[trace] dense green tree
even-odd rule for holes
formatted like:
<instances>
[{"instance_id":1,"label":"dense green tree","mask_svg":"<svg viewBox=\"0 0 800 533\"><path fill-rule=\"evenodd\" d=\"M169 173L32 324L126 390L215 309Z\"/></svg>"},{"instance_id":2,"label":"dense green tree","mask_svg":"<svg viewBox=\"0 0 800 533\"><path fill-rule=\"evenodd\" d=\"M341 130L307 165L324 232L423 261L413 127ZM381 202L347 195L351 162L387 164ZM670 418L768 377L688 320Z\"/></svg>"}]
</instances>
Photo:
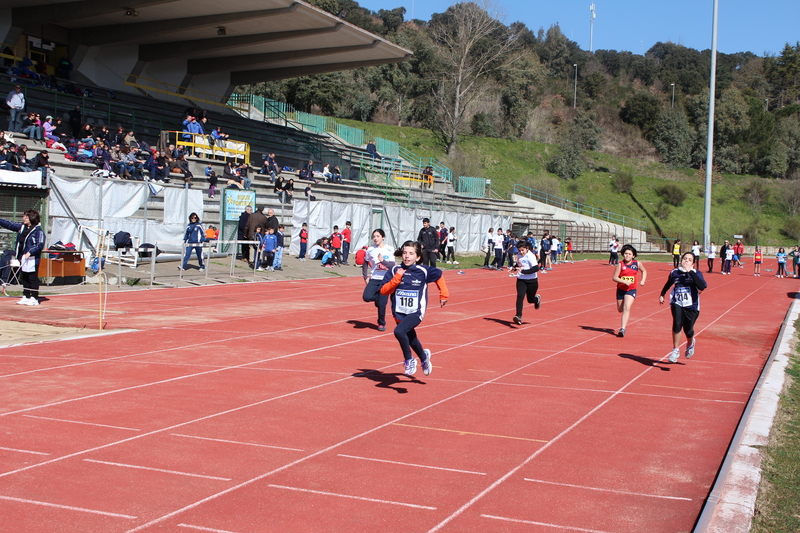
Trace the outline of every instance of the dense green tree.
<instances>
[{"instance_id":1,"label":"dense green tree","mask_svg":"<svg viewBox=\"0 0 800 533\"><path fill-rule=\"evenodd\" d=\"M577 114L570 126L569 141L577 144L582 148L588 150L598 150L601 148L600 135L602 132L595 122L596 117L594 113L581 110L578 110Z\"/></svg>"},{"instance_id":2,"label":"dense green tree","mask_svg":"<svg viewBox=\"0 0 800 533\"><path fill-rule=\"evenodd\" d=\"M793 179L800 179L800 116L796 115L792 115L787 117L781 118L778 122L776 130L776 141L775 146L768 157L768 170L774 177Z\"/></svg>"},{"instance_id":3,"label":"dense green tree","mask_svg":"<svg viewBox=\"0 0 800 533\"><path fill-rule=\"evenodd\" d=\"M681 109L668 108L662 111L652 130L652 141L662 161L672 167L685 167L690 164L693 143L695 135L689 124L685 114Z\"/></svg>"},{"instance_id":4,"label":"dense green tree","mask_svg":"<svg viewBox=\"0 0 800 533\"><path fill-rule=\"evenodd\" d=\"M404 21L404 16L407 10L403 7L399 7L391 10L385 10L381 9L378 13L382 21L387 33L390 32L396 32L400 27Z\"/></svg>"},{"instance_id":5,"label":"dense green tree","mask_svg":"<svg viewBox=\"0 0 800 533\"><path fill-rule=\"evenodd\" d=\"M624 106L620 109L620 117L624 122L635 125L642 129L645 133L649 132L655 124L661 112L662 102L657 96L643 92L638 92L627 99Z\"/></svg>"},{"instance_id":6,"label":"dense green tree","mask_svg":"<svg viewBox=\"0 0 800 533\"><path fill-rule=\"evenodd\" d=\"M601 72L592 72L581 81L581 87L585 94L590 98L596 98L604 92L607 82L606 78Z\"/></svg>"},{"instance_id":7,"label":"dense green tree","mask_svg":"<svg viewBox=\"0 0 800 533\"><path fill-rule=\"evenodd\" d=\"M318 107L321 113L328 115L336 115L337 108L346 97L349 91L345 76L342 72L300 77L288 80L286 84L286 91L287 101L292 102L295 107L310 113L313 107Z\"/></svg>"},{"instance_id":8,"label":"dense green tree","mask_svg":"<svg viewBox=\"0 0 800 533\"><path fill-rule=\"evenodd\" d=\"M800 41L793 46L787 43L779 56L766 56L764 68L767 79L771 85L771 97L777 100L780 107L798 102L800 95Z\"/></svg>"}]
</instances>

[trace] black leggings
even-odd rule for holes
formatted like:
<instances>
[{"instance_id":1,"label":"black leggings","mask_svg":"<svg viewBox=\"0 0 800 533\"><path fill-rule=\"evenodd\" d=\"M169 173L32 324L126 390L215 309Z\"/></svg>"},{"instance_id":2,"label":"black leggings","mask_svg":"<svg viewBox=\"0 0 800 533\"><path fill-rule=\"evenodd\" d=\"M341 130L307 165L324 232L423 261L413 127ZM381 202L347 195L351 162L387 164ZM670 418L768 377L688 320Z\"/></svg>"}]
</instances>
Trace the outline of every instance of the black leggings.
<instances>
[{"instance_id":1,"label":"black leggings","mask_svg":"<svg viewBox=\"0 0 800 533\"><path fill-rule=\"evenodd\" d=\"M23 296L27 298L34 298L38 299L39 289L39 281L38 272L28 272L20 271L20 281L22 282L23 290Z\"/></svg>"},{"instance_id":2,"label":"black leggings","mask_svg":"<svg viewBox=\"0 0 800 533\"><path fill-rule=\"evenodd\" d=\"M362 299L366 302L374 302L378 312L378 325L386 325L385 316L386 307L389 297L380 293L380 288L383 282L383 279L370 279L363 292Z\"/></svg>"},{"instance_id":3,"label":"black leggings","mask_svg":"<svg viewBox=\"0 0 800 533\"><path fill-rule=\"evenodd\" d=\"M454 247L448 247L450 246L446 247L445 260L455 261Z\"/></svg>"},{"instance_id":4,"label":"black leggings","mask_svg":"<svg viewBox=\"0 0 800 533\"><path fill-rule=\"evenodd\" d=\"M691 308L685 308L674 304L670 306L673 318L672 333L679 333L682 329L685 333L688 340L694 338L694 325L699 315L699 311Z\"/></svg>"},{"instance_id":5,"label":"black leggings","mask_svg":"<svg viewBox=\"0 0 800 533\"><path fill-rule=\"evenodd\" d=\"M708 258L707 261L708 269L708 273L712 273L713 272L714 258Z\"/></svg>"},{"instance_id":6,"label":"black leggings","mask_svg":"<svg viewBox=\"0 0 800 533\"><path fill-rule=\"evenodd\" d=\"M394 334L400 345L405 360L409 360L413 358L412 350L421 360L425 359L422 345L417 336L415 329L420 323L422 318L417 314L412 315L407 315L400 320L394 330Z\"/></svg>"},{"instance_id":7,"label":"black leggings","mask_svg":"<svg viewBox=\"0 0 800 533\"><path fill-rule=\"evenodd\" d=\"M530 279L520 279L518 278L516 282L517 297L516 300L516 316L522 317L523 305L526 296L529 304L535 302L535 298L538 290L538 278Z\"/></svg>"},{"instance_id":8,"label":"black leggings","mask_svg":"<svg viewBox=\"0 0 800 533\"><path fill-rule=\"evenodd\" d=\"M682 255L679 255L673 254L673 266L674 268L678 268L680 266L681 256Z\"/></svg>"}]
</instances>

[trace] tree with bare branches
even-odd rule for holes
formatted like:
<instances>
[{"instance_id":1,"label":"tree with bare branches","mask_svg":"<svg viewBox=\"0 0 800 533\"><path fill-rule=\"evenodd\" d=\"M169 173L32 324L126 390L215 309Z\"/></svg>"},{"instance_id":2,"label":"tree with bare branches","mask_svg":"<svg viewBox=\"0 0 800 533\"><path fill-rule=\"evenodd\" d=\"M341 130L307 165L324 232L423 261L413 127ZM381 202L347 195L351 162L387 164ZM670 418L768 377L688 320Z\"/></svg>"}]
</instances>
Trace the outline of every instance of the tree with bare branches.
<instances>
[{"instance_id":1,"label":"tree with bare branches","mask_svg":"<svg viewBox=\"0 0 800 533\"><path fill-rule=\"evenodd\" d=\"M522 57L518 30L507 27L493 17L490 5L487 1L480 5L473 2L464 2L453 5L444 13L433 15L429 25L430 36L439 48L439 68L433 73L437 82L434 92L434 97L437 114L435 128L450 155L454 154L460 131L466 126L470 105L484 94L489 75L512 68Z\"/></svg>"}]
</instances>

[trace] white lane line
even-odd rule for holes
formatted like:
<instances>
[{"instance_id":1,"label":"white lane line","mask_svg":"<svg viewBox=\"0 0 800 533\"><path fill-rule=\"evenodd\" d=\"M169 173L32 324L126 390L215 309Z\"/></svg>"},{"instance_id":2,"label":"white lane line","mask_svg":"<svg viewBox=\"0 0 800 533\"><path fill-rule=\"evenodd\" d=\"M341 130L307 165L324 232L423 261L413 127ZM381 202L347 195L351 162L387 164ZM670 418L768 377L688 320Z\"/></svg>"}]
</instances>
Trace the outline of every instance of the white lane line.
<instances>
[{"instance_id":1,"label":"white lane line","mask_svg":"<svg viewBox=\"0 0 800 533\"><path fill-rule=\"evenodd\" d=\"M362 497L315 490L269 484L270 487L308 493L338 497L350 499L395 505L428 510L436 510L436 507L432 507L400 502Z\"/></svg>"},{"instance_id":2,"label":"white lane line","mask_svg":"<svg viewBox=\"0 0 800 533\"><path fill-rule=\"evenodd\" d=\"M435 533L461 514L486 495L519 471L522 467L528 464L574 429L615 398L623 393L633 384L655 367L651 365L625 384L603 401L589 411L583 416L556 436L549 442L540 448L518 465L513 468L467 502L437 525L430 529L427 533ZM700 334L720 320L757 291L756 289L740 300L705 327L700 330ZM657 311L633 322L641 322L661 312ZM601 334L592 339L579 343L575 346L600 338ZM571 349L567 348L559 352L555 352L553 356ZM666 354L658 361L662 362L667 356ZM492 381L500 380L498 378Z\"/></svg>"},{"instance_id":3,"label":"white lane line","mask_svg":"<svg viewBox=\"0 0 800 533\"><path fill-rule=\"evenodd\" d=\"M77 421L61 419L31 415L21 415L24 417L45 420L67 423L86 425L109 428L126 430L133 431L142 431L139 429L101 424L97 423L93 423Z\"/></svg>"},{"instance_id":4,"label":"white lane line","mask_svg":"<svg viewBox=\"0 0 800 533\"><path fill-rule=\"evenodd\" d=\"M555 524L533 521L515 519L490 515L482 514L481 517L510 522L532 525L544 526L557 529L582 532L585 533L610 533L605 531L590 529L567 526Z\"/></svg>"},{"instance_id":5,"label":"white lane line","mask_svg":"<svg viewBox=\"0 0 800 533\"><path fill-rule=\"evenodd\" d=\"M12 451L15 452L32 454L41 455L52 455L49 453L41 452L25 450L10 448L4 447L0 447L0 450Z\"/></svg>"},{"instance_id":6,"label":"white lane line","mask_svg":"<svg viewBox=\"0 0 800 533\"><path fill-rule=\"evenodd\" d=\"M89 459L82 459L86 462L122 467L127 468L144 470L165 473L200 478L224 481L231 481L231 478L226 478L176 471L135 465L120 463Z\"/></svg>"},{"instance_id":7,"label":"white lane line","mask_svg":"<svg viewBox=\"0 0 800 533\"><path fill-rule=\"evenodd\" d=\"M0 496L0 500L4 500L48 507L63 509L107 516L118 518L135 519L138 517L127 515L107 512L83 508L38 501L4 496Z\"/></svg>"},{"instance_id":8,"label":"white lane line","mask_svg":"<svg viewBox=\"0 0 800 533\"><path fill-rule=\"evenodd\" d=\"M619 494L638 496L653 498L672 500L692 501L692 498L657 495L625 491L578 485L563 483L549 481L537 479L523 478L526 481L537 483L547 484L566 487L576 488L584 490L589 490L614 493Z\"/></svg>"},{"instance_id":9,"label":"white lane line","mask_svg":"<svg viewBox=\"0 0 800 533\"><path fill-rule=\"evenodd\" d=\"M431 469L476 475L487 475L486 473L469 471L449 468L424 465L400 462L395 461L364 457L341 454L337 454L337 456L355 459L378 462L407 466Z\"/></svg>"},{"instance_id":10,"label":"white lane line","mask_svg":"<svg viewBox=\"0 0 800 533\"><path fill-rule=\"evenodd\" d=\"M181 434L170 434L173 436L212 441L226 443L259 447L284 450L291 451L296 451L301 452L304 450L299 449L260 444L237 441L227 440L196 436Z\"/></svg>"},{"instance_id":11,"label":"white lane line","mask_svg":"<svg viewBox=\"0 0 800 533\"><path fill-rule=\"evenodd\" d=\"M214 533L236 533L226 530L217 529L204 527L181 523L182 524L178 524L178 528L179 527L194 529L200 531L204 531Z\"/></svg>"}]
</instances>

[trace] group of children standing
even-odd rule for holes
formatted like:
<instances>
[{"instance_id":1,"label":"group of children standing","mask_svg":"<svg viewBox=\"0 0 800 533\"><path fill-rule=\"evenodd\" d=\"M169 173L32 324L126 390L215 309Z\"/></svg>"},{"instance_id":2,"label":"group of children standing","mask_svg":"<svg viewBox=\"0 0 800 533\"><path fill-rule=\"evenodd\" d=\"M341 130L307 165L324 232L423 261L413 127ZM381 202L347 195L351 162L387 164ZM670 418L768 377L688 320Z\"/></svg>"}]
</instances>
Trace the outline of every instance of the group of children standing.
<instances>
[{"instance_id":1,"label":"group of children standing","mask_svg":"<svg viewBox=\"0 0 800 533\"><path fill-rule=\"evenodd\" d=\"M280 224L276 233L272 226L267 226L266 231L260 226L256 226L253 238L253 247L255 254L254 266L256 271L282 271L282 258L284 246L284 226Z\"/></svg>"}]
</instances>

